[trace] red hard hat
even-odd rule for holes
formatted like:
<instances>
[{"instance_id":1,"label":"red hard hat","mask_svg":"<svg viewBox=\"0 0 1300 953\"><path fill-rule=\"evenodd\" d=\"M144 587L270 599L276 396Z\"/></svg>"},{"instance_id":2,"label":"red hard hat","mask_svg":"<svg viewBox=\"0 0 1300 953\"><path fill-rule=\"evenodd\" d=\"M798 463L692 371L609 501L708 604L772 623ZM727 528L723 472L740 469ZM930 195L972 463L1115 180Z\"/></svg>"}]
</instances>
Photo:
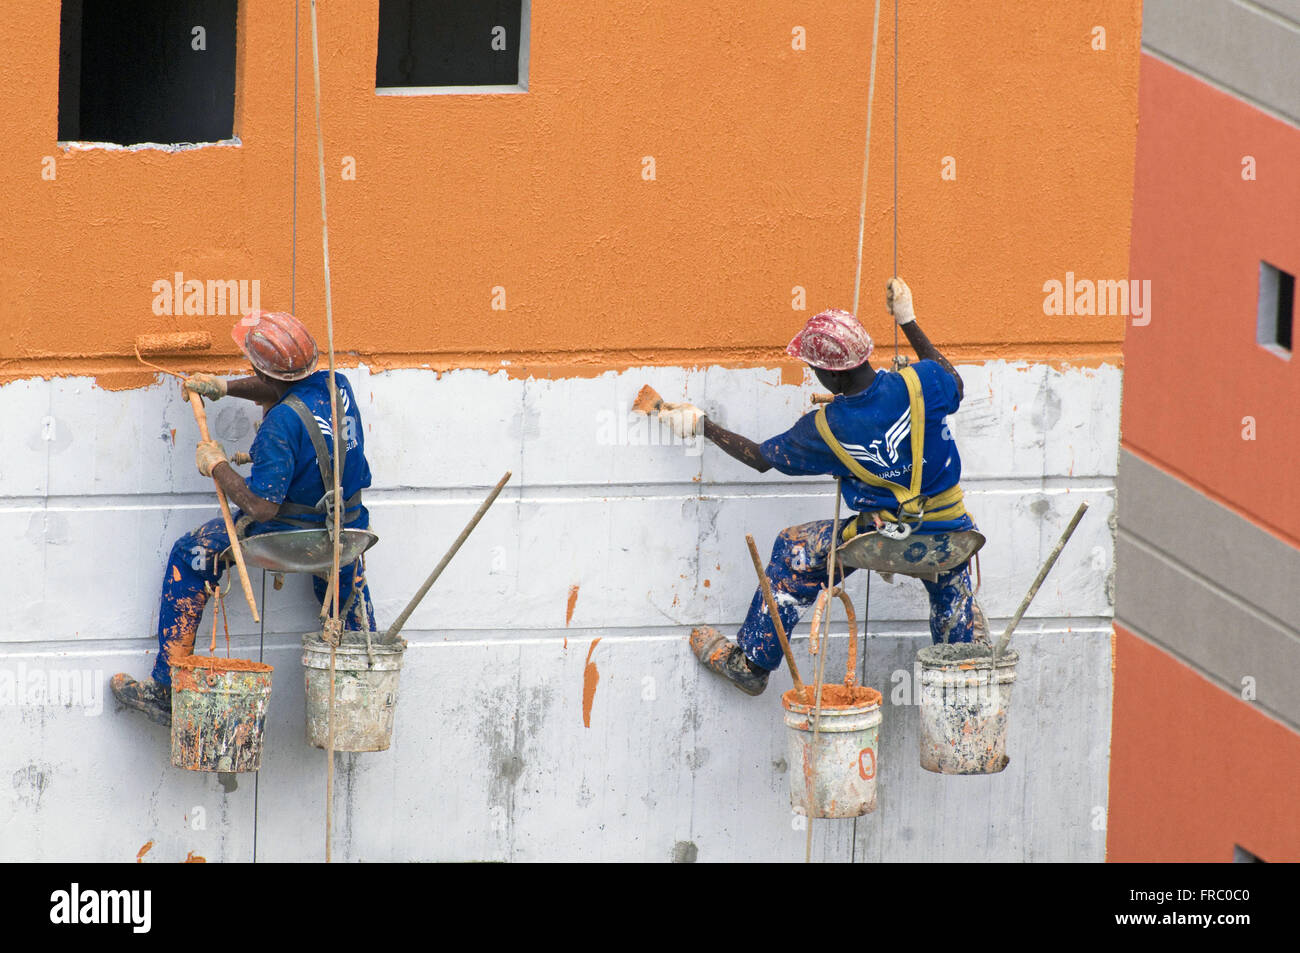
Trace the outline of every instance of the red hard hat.
<instances>
[{"instance_id":1,"label":"red hard hat","mask_svg":"<svg viewBox=\"0 0 1300 953\"><path fill-rule=\"evenodd\" d=\"M837 309L831 309L822 312L809 319L805 326L791 341L787 347L787 353L817 368L833 371L848 370L862 365L873 351L873 342L859 321L849 312Z\"/></svg>"},{"instance_id":2,"label":"red hard hat","mask_svg":"<svg viewBox=\"0 0 1300 953\"><path fill-rule=\"evenodd\" d=\"M256 369L272 378L284 381L296 381L305 378L315 370L318 360L318 346L303 323L288 312L253 311L232 327L232 338Z\"/></svg>"}]
</instances>

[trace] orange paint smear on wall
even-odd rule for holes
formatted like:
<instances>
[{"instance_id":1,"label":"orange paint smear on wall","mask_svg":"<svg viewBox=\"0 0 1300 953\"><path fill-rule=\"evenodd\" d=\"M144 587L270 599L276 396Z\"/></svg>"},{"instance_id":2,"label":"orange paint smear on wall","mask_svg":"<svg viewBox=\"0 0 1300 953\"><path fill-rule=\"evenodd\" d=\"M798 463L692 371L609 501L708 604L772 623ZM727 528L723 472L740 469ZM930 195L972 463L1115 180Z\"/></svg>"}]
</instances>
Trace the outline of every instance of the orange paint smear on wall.
<instances>
[{"instance_id":1,"label":"orange paint smear on wall","mask_svg":"<svg viewBox=\"0 0 1300 953\"><path fill-rule=\"evenodd\" d=\"M601 639L597 638L591 641L584 668L583 705L583 719L584 727L590 728L591 712L595 692L599 681L599 674L596 664L590 660L595 649Z\"/></svg>"},{"instance_id":2,"label":"orange paint smear on wall","mask_svg":"<svg viewBox=\"0 0 1300 953\"><path fill-rule=\"evenodd\" d=\"M576 605L579 593L579 585L575 584L569 587L566 609L565 624L567 627L571 622Z\"/></svg>"},{"instance_id":3,"label":"orange paint smear on wall","mask_svg":"<svg viewBox=\"0 0 1300 953\"><path fill-rule=\"evenodd\" d=\"M1295 792L1300 789L1300 735L1261 712L1258 708L1209 681L1172 656L1116 624L1116 654L1106 859L1115 862L1229 862L1236 844L1268 861L1300 861L1300 815L1295 810Z\"/></svg>"},{"instance_id":4,"label":"orange paint smear on wall","mask_svg":"<svg viewBox=\"0 0 1300 953\"><path fill-rule=\"evenodd\" d=\"M342 366L504 369L513 376L577 376L637 365L776 366L787 383L803 379L782 348L806 318L824 307L852 307L872 7L812 0L799 8L808 49L792 50L790 12L780 4L755 4L739 19L729 5L703 5L688 17L664 17L657 7L593 3L537 4L531 15L529 92L515 95L376 96L376 4L336 4L320 9L323 113L336 338ZM154 314L154 282L174 279L259 281L263 307L295 309L322 338L324 300L307 4L300 0L298 103L294 104L294 4L241 4L235 133L241 142L180 152L67 150L57 146L59 5L20 4L0 38L0 59L11 89L6 135L0 141L0 232L10 237L0 269L0 379L88 373L106 387L139 387L155 378L135 368L130 346L136 334L207 330L220 349L178 363L197 371L241 368L228 339L231 316ZM919 318L933 341L959 352L1051 361L1119 352L1124 318L1045 316L1043 284L1067 273L1108 280L1127 276L1139 30L1138 0L1057 6L1051 18L1026 18L1026 4L920 0L904 6L899 41L899 269L914 288ZM881 17L861 317L882 346L893 337L882 289L892 269L892 17ZM1088 41L1095 23L1107 24L1107 51L1093 51ZM57 161L53 182L39 175L46 155ZM655 157L656 180L642 179L644 156ZM355 160L355 181L340 176L342 157ZM297 274L292 273L296 174ZM956 180L940 177L948 156L956 163ZM492 310L495 288L504 289L506 310ZM791 308L803 288L805 311Z\"/></svg>"}]
</instances>

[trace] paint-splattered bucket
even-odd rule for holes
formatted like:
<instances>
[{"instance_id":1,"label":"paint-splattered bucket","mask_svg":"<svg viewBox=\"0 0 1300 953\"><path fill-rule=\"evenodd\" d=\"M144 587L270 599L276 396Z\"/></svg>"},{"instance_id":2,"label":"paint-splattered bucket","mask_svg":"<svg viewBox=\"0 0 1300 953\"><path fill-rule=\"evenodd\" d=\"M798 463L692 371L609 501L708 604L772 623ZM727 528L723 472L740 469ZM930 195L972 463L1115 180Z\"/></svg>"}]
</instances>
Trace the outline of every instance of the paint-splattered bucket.
<instances>
[{"instance_id":1,"label":"paint-splattered bucket","mask_svg":"<svg viewBox=\"0 0 1300 953\"><path fill-rule=\"evenodd\" d=\"M1009 762L1006 750L1008 717L1018 655L1013 649L998 658L995 675L990 647L961 643L927 646L919 651L917 657L921 670L920 705L921 720L920 743L920 763L926 770L946 774L990 774L1002 771Z\"/></svg>"},{"instance_id":2,"label":"paint-splattered bucket","mask_svg":"<svg viewBox=\"0 0 1300 953\"><path fill-rule=\"evenodd\" d=\"M173 765L187 770L229 773L256 771L260 769L266 715L272 683L272 666L243 659L228 659L193 655L171 663L172 696L171 759Z\"/></svg>"},{"instance_id":3,"label":"paint-splattered bucket","mask_svg":"<svg viewBox=\"0 0 1300 953\"><path fill-rule=\"evenodd\" d=\"M373 642L369 653L364 642L346 641L337 648L335 659L334 750L348 752L387 751L391 742L405 640L399 639L394 643ZM330 665L330 647L317 632L303 635L306 688L306 719L308 739L315 747L328 748Z\"/></svg>"},{"instance_id":4,"label":"paint-splattered bucket","mask_svg":"<svg viewBox=\"0 0 1300 953\"><path fill-rule=\"evenodd\" d=\"M859 686L823 685L821 720L814 749L815 708L797 695L797 690L792 688L782 696L788 742L791 807L795 813L818 818L850 818L873 812L877 807L876 785L879 726L881 722L881 694L874 689ZM809 789L811 785L813 809L809 811ZM812 694L813 686L805 686L805 691Z\"/></svg>"}]
</instances>

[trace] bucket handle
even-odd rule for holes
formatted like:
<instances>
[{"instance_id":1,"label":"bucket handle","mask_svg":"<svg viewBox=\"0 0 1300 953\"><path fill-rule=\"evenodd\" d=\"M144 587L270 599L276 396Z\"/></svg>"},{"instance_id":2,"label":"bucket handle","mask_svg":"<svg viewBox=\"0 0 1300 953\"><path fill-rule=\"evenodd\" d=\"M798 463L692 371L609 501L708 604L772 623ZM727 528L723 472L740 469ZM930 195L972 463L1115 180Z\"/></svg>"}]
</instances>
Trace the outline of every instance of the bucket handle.
<instances>
[{"instance_id":1,"label":"bucket handle","mask_svg":"<svg viewBox=\"0 0 1300 953\"><path fill-rule=\"evenodd\" d=\"M856 682L855 669L856 665L858 632L855 612L850 598L841 586L836 586L829 595L839 597L845 609L849 630L849 642L844 683L847 687L852 687ZM809 653L815 656L820 649L822 635L829 639L829 604L828 591L823 587L820 591L814 606L809 637ZM824 632L821 628L824 622Z\"/></svg>"}]
</instances>

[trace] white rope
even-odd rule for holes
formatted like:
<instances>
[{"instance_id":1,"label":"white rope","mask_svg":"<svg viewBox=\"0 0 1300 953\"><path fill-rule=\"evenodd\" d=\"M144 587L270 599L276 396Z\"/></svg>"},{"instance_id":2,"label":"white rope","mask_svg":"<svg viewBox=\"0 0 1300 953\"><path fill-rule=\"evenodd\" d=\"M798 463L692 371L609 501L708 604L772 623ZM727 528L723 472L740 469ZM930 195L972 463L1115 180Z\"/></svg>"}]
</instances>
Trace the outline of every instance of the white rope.
<instances>
[{"instance_id":1,"label":"white rope","mask_svg":"<svg viewBox=\"0 0 1300 953\"><path fill-rule=\"evenodd\" d=\"M859 307L868 180L872 121L877 54L880 0L875 0L868 99L868 104L860 205L860 216L853 305L853 315L858 316Z\"/></svg>"},{"instance_id":2,"label":"white rope","mask_svg":"<svg viewBox=\"0 0 1300 953\"><path fill-rule=\"evenodd\" d=\"M320 189L329 371L330 405L334 447L332 581L332 599L331 622L339 625L339 583L341 552L341 452L338 414L329 255L323 132L322 127L317 12L316 0L311 0L311 17L315 104ZM332 861L332 828L334 772L334 707L336 648L331 639L329 700L327 714L327 789L325 850L327 863Z\"/></svg>"}]
</instances>

